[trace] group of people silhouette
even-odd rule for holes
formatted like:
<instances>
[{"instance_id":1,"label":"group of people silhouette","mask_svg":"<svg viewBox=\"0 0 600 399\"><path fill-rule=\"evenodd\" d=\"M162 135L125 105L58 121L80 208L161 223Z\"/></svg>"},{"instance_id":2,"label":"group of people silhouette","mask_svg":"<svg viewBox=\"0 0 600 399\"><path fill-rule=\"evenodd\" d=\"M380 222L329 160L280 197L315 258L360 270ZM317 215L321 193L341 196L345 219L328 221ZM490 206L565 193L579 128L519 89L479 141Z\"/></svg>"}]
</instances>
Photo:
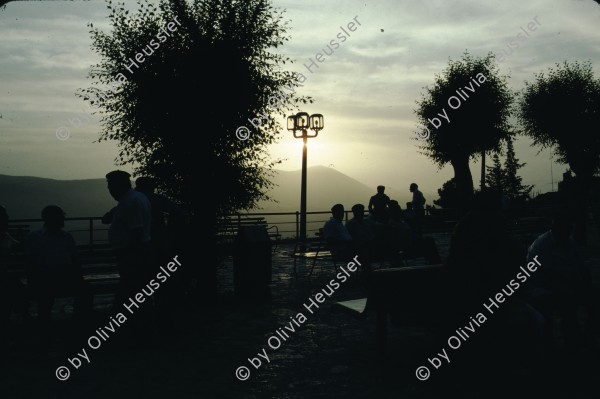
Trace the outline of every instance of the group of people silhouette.
<instances>
[{"instance_id":1,"label":"group of people silhouette","mask_svg":"<svg viewBox=\"0 0 600 399\"><path fill-rule=\"evenodd\" d=\"M41 229L30 232L22 242L15 240L8 232L8 211L0 205L0 299L2 326L0 334L6 334L6 324L13 308L24 317L28 317L28 302L24 287L18 278L9 274L7 268L8 259L13 249L20 249L25 255L27 284L37 305L38 318L44 332L48 330L54 298L65 296L74 297L74 317L84 323L93 309L93 298L89 284L84 281L76 244L72 235L64 230L66 213L58 205L48 205L41 212L43 225ZM115 255L120 279L115 304L118 304L138 291L161 264L173 256L166 226L166 218L184 218L184 212L176 205L162 195L155 193L155 186L152 179L145 177L138 178L134 190L130 179L131 175L125 171L115 170L106 175L108 192L119 203L103 216L102 223L110 225L108 229L108 241ZM157 295L154 305L156 309L166 306L165 294L169 290L162 290L162 295ZM145 321L142 315L137 325L152 322L147 310ZM137 337L148 337L147 333Z\"/></svg>"},{"instance_id":2,"label":"group of people silhouette","mask_svg":"<svg viewBox=\"0 0 600 399\"><path fill-rule=\"evenodd\" d=\"M368 216L365 218L365 208L363 204L355 204L351 209L354 217L343 224L345 210L342 204L336 204L331 208L332 216L324 225L323 230L324 238L334 257L343 260L350 259L358 253L368 266L371 261L382 260L389 260L393 262L400 262L402 257L408 254L423 254L430 264L441 263L434 241L430 238L422 238L422 224L425 213L424 208L426 200L415 182L408 187L413 196L412 201L406 203L406 210L403 210L397 200L391 200L385 193L385 186L377 186L377 193L370 198L368 205Z\"/></svg>"}]
</instances>

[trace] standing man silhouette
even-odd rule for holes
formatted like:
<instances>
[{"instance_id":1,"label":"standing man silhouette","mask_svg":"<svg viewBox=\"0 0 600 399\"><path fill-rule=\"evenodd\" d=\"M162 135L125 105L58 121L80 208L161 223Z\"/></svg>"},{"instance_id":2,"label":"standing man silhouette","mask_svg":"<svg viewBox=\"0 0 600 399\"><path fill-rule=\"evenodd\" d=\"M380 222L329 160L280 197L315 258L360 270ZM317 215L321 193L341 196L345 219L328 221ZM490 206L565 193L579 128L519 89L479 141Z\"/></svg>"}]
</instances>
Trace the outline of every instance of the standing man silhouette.
<instances>
[{"instance_id":1,"label":"standing man silhouette","mask_svg":"<svg viewBox=\"0 0 600 399\"><path fill-rule=\"evenodd\" d=\"M422 192L418 190L418 185L415 183L411 183L409 190L413 194L412 201L412 209L415 213L414 224L414 232L416 237L421 237L422 233L422 226L423 220L425 213L424 207L426 200Z\"/></svg>"},{"instance_id":2,"label":"standing man silhouette","mask_svg":"<svg viewBox=\"0 0 600 399\"><path fill-rule=\"evenodd\" d=\"M118 271L121 277L120 299L124 299L130 294L134 294L137 288L142 285L144 276L148 274L148 261L150 252L151 226L151 207L149 199L143 194L132 189L129 173L119 170L108 173L106 177L110 194L118 203L112 216L112 222L108 231L109 242L116 254Z\"/></svg>"},{"instance_id":3,"label":"standing man silhouette","mask_svg":"<svg viewBox=\"0 0 600 399\"><path fill-rule=\"evenodd\" d=\"M368 206L369 213L372 214L374 220L383 223L387 222L388 214L388 206L390 202L390 198L385 194L385 186L379 185L377 188L377 194L371 197Z\"/></svg>"}]
</instances>

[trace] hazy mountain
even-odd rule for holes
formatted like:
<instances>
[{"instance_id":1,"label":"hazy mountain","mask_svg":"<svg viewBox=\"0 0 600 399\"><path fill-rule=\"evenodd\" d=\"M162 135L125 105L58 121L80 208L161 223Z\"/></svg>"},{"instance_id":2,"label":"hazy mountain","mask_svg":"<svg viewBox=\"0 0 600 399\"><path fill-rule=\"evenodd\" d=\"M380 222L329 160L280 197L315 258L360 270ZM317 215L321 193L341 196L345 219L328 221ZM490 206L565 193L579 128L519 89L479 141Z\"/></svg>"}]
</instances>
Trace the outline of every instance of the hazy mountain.
<instances>
[{"instance_id":1,"label":"hazy mountain","mask_svg":"<svg viewBox=\"0 0 600 399\"><path fill-rule=\"evenodd\" d=\"M41 218L41 210L48 205L59 205L64 209L68 217L101 216L117 204L108 192L105 179L71 180L58 180L33 177L0 175L0 204L6 207L12 220L13 219Z\"/></svg>"},{"instance_id":2,"label":"hazy mountain","mask_svg":"<svg viewBox=\"0 0 600 399\"><path fill-rule=\"evenodd\" d=\"M115 201L108 194L105 178L81 180L58 180L33 177L0 175L0 204L6 207L12 219L39 218L41 210L44 206L52 204L61 206L67 213L67 217L101 216L115 205ZM308 168L308 211L328 211L332 205L339 202L349 209L354 203L361 203L367 206L370 197L375 193L377 182L373 182L373 186L368 186L334 169L321 166ZM261 209L254 212L286 212L300 210L300 191L301 171L277 171L273 181L277 186L268 194L279 202L260 202ZM398 199L403 208L411 193L403 193L388 187L385 192L393 199Z\"/></svg>"},{"instance_id":3,"label":"hazy mountain","mask_svg":"<svg viewBox=\"0 0 600 399\"><path fill-rule=\"evenodd\" d=\"M373 182L372 186L368 186L332 168L322 166L308 167L307 176L307 205L308 211L328 211L334 203L341 203L349 210L355 203L361 203L367 207L370 197L376 193L377 182ZM267 212L288 211L295 211L300 209L301 170L295 171L277 171L273 182L278 185L268 194L280 202L260 202L261 211ZM392 199L398 200L403 209L406 201L410 200L411 195L407 188L405 194L394 188L386 187L386 194Z\"/></svg>"}]
</instances>

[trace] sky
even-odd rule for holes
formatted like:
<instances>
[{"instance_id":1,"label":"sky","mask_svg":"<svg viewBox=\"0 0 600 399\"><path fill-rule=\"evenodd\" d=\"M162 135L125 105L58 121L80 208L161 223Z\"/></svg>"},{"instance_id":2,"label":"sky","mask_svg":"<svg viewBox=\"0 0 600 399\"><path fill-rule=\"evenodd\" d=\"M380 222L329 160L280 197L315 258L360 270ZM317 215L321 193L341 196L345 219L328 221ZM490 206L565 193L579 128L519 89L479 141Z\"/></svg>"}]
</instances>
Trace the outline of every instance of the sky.
<instances>
[{"instance_id":1,"label":"sky","mask_svg":"<svg viewBox=\"0 0 600 399\"><path fill-rule=\"evenodd\" d=\"M433 84L435 76L444 70L450 59L459 59L466 49L474 56L484 56L489 52L500 53L536 16L539 26L499 65L501 74L507 74L511 90L522 90L525 81L559 62L591 60L596 75L600 77L600 6L592 0L508 0L501 2L477 0L414 0L339 1L307 0L300 2L274 0L273 5L285 9L285 18L290 20L290 40L277 51L296 61L288 70L304 73L306 80L297 93L312 96L316 102L296 111L324 114L325 127L316 139L309 140L308 166L326 165L374 187L380 184L405 190L411 182L417 182L426 196L435 198L436 190L453 175L451 167L438 168L420 152L415 135L418 125L414 110L424 88ZM86 104L75 95L77 89L90 86L89 70L100 58L92 51L88 23L108 30L106 2L93 0L88 2L73 1L11 2L0 13L0 174L35 176L58 179L99 178L114 167L118 149L115 142L97 142L101 128L98 117L90 115ZM528 164L520 171L525 184L534 184L536 193L552 190L552 172L555 186L566 166L554 163L548 150L540 152L527 138L519 138L515 146L517 157ZM272 159L283 159L280 169L295 170L301 167L301 142L284 129L278 143L268 148ZM305 65L342 32L341 26L351 35L309 73ZM475 184L479 183L480 163L474 160L471 165ZM347 25L357 21L354 32L348 31ZM126 0L126 4L135 9L135 2Z\"/></svg>"}]
</instances>

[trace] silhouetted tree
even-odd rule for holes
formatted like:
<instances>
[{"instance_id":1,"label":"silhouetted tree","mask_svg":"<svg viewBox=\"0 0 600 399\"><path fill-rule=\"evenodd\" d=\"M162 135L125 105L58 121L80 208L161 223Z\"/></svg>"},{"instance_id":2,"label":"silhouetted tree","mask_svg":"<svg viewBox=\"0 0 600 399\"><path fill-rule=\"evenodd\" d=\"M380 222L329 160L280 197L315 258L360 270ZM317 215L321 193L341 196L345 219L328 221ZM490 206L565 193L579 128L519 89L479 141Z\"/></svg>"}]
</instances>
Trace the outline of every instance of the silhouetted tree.
<instances>
[{"instance_id":1,"label":"silhouetted tree","mask_svg":"<svg viewBox=\"0 0 600 399\"><path fill-rule=\"evenodd\" d=\"M520 163L516 156L512 139L508 139L506 142L507 148L506 157L504 165L504 189L501 191L511 199L523 201L529 199L533 186L529 185L522 185L522 178L518 174L518 170L527 164L525 163Z\"/></svg>"},{"instance_id":2,"label":"silhouetted tree","mask_svg":"<svg viewBox=\"0 0 600 399\"><path fill-rule=\"evenodd\" d=\"M492 53L483 58L473 58L466 51L461 60L455 61L450 60L448 68L440 75L436 76L434 86L425 88L427 92L419 102L416 112L421 122L430 130L430 135L419 148L440 167L450 162L454 170L456 185L462 208L467 205L473 194L473 181L469 165L469 160L476 157L483 152L494 151L498 149L501 141L507 139L510 135L508 123L509 110L512 102L512 95L507 86L506 76L500 76Z\"/></svg>"},{"instance_id":3,"label":"silhouetted tree","mask_svg":"<svg viewBox=\"0 0 600 399\"><path fill-rule=\"evenodd\" d=\"M520 163L516 156L512 139L510 138L506 140L507 151L503 168L501 164L498 152L494 153L493 158L493 167L487 167L489 172L486 176L486 186L490 189L502 193L511 199L521 202L530 198L530 193L534 186L522 185L522 179L518 174L519 169L526 165L526 163Z\"/></svg>"},{"instance_id":4,"label":"silhouetted tree","mask_svg":"<svg viewBox=\"0 0 600 399\"><path fill-rule=\"evenodd\" d=\"M455 178L451 178L451 179L445 182L441 188L437 190L440 198L436 200L433 200L434 204L439 206L443 208L458 208L460 205L460 200L457 187Z\"/></svg>"},{"instance_id":5,"label":"silhouetted tree","mask_svg":"<svg viewBox=\"0 0 600 399\"><path fill-rule=\"evenodd\" d=\"M553 147L559 162L567 163L576 175L577 183L577 208L576 240L585 244L585 215L589 190L593 176L600 164L600 136L597 131L600 124L600 81L594 77L591 63L566 62L548 70L547 74L537 74L534 83L527 82L519 102L519 118L525 134L533 139L534 144L544 148Z\"/></svg>"},{"instance_id":6,"label":"silhouetted tree","mask_svg":"<svg viewBox=\"0 0 600 399\"><path fill-rule=\"evenodd\" d=\"M493 166L486 166L488 172L485 177L486 187L499 192L503 192L503 188L505 183L505 172L502 167L499 155L496 151L493 156Z\"/></svg>"},{"instance_id":7,"label":"silhouetted tree","mask_svg":"<svg viewBox=\"0 0 600 399\"><path fill-rule=\"evenodd\" d=\"M100 140L116 140L120 148L118 162L135 165L135 173L155 178L161 191L187 208L196 220L195 227L187 236L196 243L202 242L212 249L197 256L202 267L211 269L207 279L214 279L215 263L213 256L215 228L218 217L236 210L252 208L258 200L267 198L265 193L271 185L269 170L279 161L270 159L266 150L279 137L280 126L270 113L285 115L286 110L302 101L312 100L295 96L295 88L306 79L302 74L281 71L281 65L291 60L273 52L288 39L282 13L274 9L268 0L196 0L189 2L182 0L161 0L156 4L142 0L137 13L130 14L123 4L108 3L111 31L106 33L90 25L94 49L103 59L90 73L94 86L83 91L82 96L93 104L99 90L116 83L118 87L100 101L103 129ZM236 129L243 124L250 129L248 138L242 141L236 137ZM254 119L257 130L248 119Z\"/></svg>"}]
</instances>

